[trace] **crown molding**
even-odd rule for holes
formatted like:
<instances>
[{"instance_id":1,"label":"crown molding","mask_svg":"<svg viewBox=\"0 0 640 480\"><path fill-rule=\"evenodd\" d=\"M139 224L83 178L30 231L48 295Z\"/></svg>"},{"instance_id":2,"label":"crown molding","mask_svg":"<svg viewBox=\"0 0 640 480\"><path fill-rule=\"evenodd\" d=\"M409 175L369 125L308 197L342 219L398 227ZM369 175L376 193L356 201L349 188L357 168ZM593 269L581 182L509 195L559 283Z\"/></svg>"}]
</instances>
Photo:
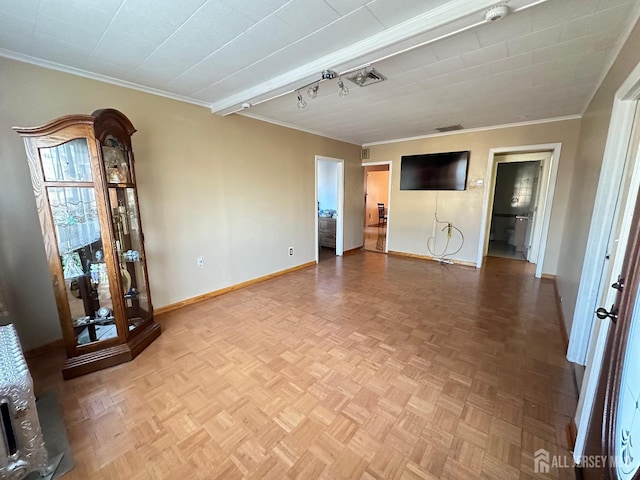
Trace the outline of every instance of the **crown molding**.
<instances>
[{"instance_id":1,"label":"crown molding","mask_svg":"<svg viewBox=\"0 0 640 480\"><path fill-rule=\"evenodd\" d=\"M508 128L550 123L572 120L581 119L582 115L575 114L577 115L572 115L536 120L497 125L459 130L432 134L388 140L376 142L369 142L362 145L363 148L380 145L404 142L447 136L487 131Z\"/></svg>"},{"instance_id":2,"label":"crown molding","mask_svg":"<svg viewBox=\"0 0 640 480\"><path fill-rule=\"evenodd\" d=\"M0 57L2 57L40 67L74 75L135 90L162 97L207 108L211 107L210 103L201 101L188 97L167 92L157 89L103 75L45 60L37 57L21 54L8 50L0 48Z\"/></svg>"},{"instance_id":3,"label":"crown molding","mask_svg":"<svg viewBox=\"0 0 640 480\"><path fill-rule=\"evenodd\" d=\"M465 18L469 18L470 26L484 23L484 17L481 22L474 15L478 12L495 6L497 0L455 0L423 13L398 25L393 26L367 38L280 75L211 104L211 112L223 115L239 112L242 102L259 103L265 100L265 96L276 97L293 91L296 84L303 83L325 69L352 63L344 72L364 67L367 63L358 65L358 60L367 55L410 39L427 32ZM528 3L538 4L547 0L539 0Z\"/></svg>"},{"instance_id":4,"label":"crown molding","mask_svg":"<svg viewBox=\"0 0 640 480\"><path fill-rule=\"evenodd\" d=\"M288 123L275 120L269 118L254 114L249 113L245 111L237 112L235 113L239 115L250 118L267 123L295 130L338 141L354 145L360 147L360 144L354 142L346 139L333 136L329 135L329 134L309 129L307 129Z\"/></svg>"}]
</instances>

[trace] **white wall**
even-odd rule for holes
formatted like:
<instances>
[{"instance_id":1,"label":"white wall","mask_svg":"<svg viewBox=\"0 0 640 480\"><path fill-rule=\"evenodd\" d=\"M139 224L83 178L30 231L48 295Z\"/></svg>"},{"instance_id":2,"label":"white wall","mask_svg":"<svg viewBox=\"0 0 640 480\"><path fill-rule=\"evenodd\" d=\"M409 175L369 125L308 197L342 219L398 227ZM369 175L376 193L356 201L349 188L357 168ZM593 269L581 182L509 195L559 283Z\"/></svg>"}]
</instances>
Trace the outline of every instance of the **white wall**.
<instances>
[{"instance_id":1,"label":"white wall","mask_svg":"<svg viewBox=\"0 0 640 480\"><path fill-rule=\"evenodd\" d=\"M337 177L339 164L335 162L324 161L320 160L318 163L318 200L320 204L319 207L322 210L332 209L333 210L337 210L338 195L338 186Z\"/></svg>"}]
</instances>

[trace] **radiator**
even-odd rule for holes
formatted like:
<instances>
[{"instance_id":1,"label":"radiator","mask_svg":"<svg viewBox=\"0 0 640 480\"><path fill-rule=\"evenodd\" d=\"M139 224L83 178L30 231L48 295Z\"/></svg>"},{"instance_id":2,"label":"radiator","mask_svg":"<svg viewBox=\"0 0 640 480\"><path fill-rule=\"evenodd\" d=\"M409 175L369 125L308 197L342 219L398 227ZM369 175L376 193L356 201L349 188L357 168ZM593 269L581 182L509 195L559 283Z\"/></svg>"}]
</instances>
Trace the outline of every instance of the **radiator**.
<instances>
[{"instance_id":1,"label":"radiator","mask_svg":"<svg viewBox=\"0 0 640 480\"><path fill-rule=\"evenodd\" d=\"M42 436L34 395L33 382L23 355L18 337L13 325L0 326L0 414L1 418L0 429L0 480L19 480L35 470L42 476L50 474L52 469L49 465L48 456Z\"/></svg>"}]
</instances>

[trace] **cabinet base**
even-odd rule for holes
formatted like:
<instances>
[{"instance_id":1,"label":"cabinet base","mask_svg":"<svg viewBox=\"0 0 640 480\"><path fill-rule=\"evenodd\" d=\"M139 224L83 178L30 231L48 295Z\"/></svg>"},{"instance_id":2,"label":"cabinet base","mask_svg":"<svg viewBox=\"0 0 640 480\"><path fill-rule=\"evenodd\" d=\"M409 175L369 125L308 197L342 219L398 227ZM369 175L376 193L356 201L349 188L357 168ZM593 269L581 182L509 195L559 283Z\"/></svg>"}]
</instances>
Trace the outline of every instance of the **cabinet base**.
<instances>
[{"instance_id":1,"label":"cabinet base","mask_svg":"<svg viewBox=\"0 0 640 480\"><path fill-rule=\"evenodd\" d=\"M62 370L63 378L66 380L107 368L130 361L138 355L160 335L161 331L160 325L151 320L146 325L139 327L143 329L135 334L127 343L73 357L67 359Z\"/></svg>"}]
</instances>

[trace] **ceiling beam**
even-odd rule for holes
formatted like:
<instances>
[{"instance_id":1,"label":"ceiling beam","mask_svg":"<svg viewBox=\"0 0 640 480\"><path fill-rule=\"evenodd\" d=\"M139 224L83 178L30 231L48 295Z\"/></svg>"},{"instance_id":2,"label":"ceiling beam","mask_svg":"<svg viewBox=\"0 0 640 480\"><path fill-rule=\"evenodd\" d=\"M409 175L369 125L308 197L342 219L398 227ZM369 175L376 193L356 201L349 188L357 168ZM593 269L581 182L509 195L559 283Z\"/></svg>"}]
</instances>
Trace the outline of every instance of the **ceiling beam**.
<instances>
[{"instance_id":1,"label":"ceiling beam","mask_svg":"<svg viewBox=\"0 0 640 480\"><path fill-rule=\"evenodd\" d=\"M322 71L326 69L335 69L341 74L361 68L368 64L403 52L425 43L424 39L418 37L429 32L434 32L433 38L429 39L429 43L451 35L485 23L484 14L478 15L498 3L494 0L454 0L434 9L430 10L407 21L389 28L379 33L270 79L211 104L212 113L227 115L242 110L242 104L246 102L254 104L266 101L294 91L302 85L318 80ZM509 4L513 12L542 3L548 0L512 0ZM416 40L412 47L411 40ZM378 52L378 57L371 57Z\"/></svg>"}]
</instances>

